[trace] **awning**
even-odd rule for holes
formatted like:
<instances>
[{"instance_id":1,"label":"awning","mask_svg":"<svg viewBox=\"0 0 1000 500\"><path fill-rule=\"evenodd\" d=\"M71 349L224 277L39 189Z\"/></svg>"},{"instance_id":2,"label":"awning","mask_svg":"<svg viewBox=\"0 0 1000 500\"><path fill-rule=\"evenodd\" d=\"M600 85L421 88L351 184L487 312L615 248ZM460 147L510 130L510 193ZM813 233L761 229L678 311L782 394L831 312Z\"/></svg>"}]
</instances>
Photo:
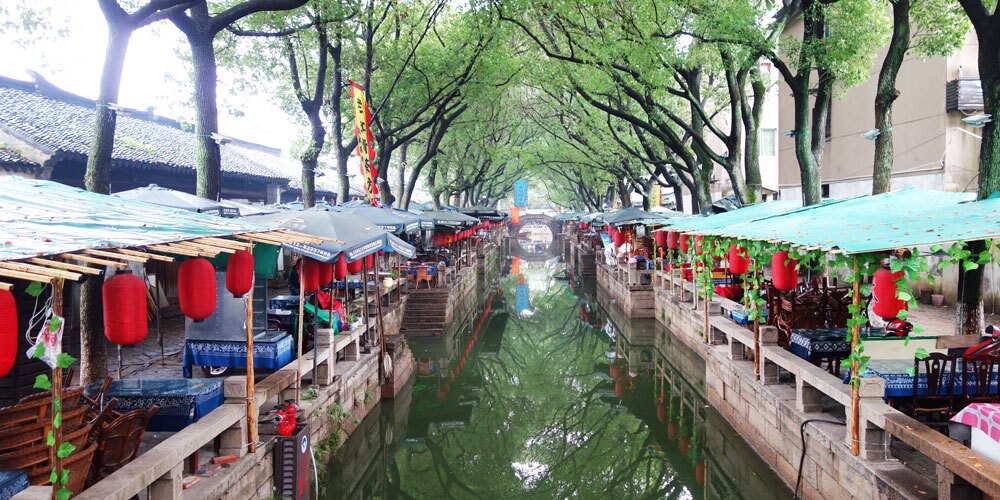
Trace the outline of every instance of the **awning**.
<instances>
[{"instance_id":1,"label":"awning","mask_svg":"<svg viewBox=\"0 0 1000 500\"><path fill-rule=\"evenodd\" d=\"M81 251L86 249L129 248L208 237L216 237L268 231L270 228L240 219L222 218L179 209L160 206L89 192L54 182L16 177L0 177L0 260L14 260Z\"/></svg>"},{"instance_id":2,"label":"awning","mask_svg":"<svg viewBox=\"0 0 1000 500\"><path fill-rule=\"evenodd\" d=\"M383 230L375 224L350 215L331 210L319 208L297 211L287 211L249 218L257 223L280 227L325 238L340 240L342 243L326 241L318 245L295 243L284 244L286 248L323 262L334 262L343 253L348 261L354 261L379 251L397 252L407 258L412 258L416 252L414 247Z\"/></svg>"},{"instance_id":3,"label":"awning","mask_svg":"<svg viewBox=\"0 0 1000 500\"><path fill-rule=\"evenodd\" d=\"M480 223L479 219L458 212L441 210L439 211L428 211L421 214L426 217L433 218L435 226L454 227L466 227L476 225Z\"/></svg>"},{"instance_id":4,"label":"awning","mask_svg":"<svg viewBox=\"0 0 1000 500\"><path fill-rule=\"evenodd\" d=\"M801 208L801 203L797 201L783 200L756 204L728 212L705 216L681 218L673 219L666 223L669 227L663 230L703 233L717 229L759 219L787 213Z\"/></svg>"},{"instance_id":5,"label":"awning","mask_svg":"<svg viewBox=\"0 0 1000 500\"><path fill-rule=\"evenodd\" d=\"M873 196L866 196L806 207L786 213L697 232L755 240L779 241L803 247L854 254L866 253L918 246L988 239L1000 236L1000 198L976 201L973 194L907 189ZM730 214L720 214L712 218Z\"/></svg>"},{"instance_id":6,"label":"awning","mask_svg":"<svg viewBox=\"0 0 1000 500\"><path fill-rule=\"evenodd\" d=\"M639 209L630 207L613 212L604 216L604 222L615 226L644 223L644 221L655 221L660 220L665 221L668 219L686 217L684 214L675 211L652 213Z\"/></svg>"}]
</instances>

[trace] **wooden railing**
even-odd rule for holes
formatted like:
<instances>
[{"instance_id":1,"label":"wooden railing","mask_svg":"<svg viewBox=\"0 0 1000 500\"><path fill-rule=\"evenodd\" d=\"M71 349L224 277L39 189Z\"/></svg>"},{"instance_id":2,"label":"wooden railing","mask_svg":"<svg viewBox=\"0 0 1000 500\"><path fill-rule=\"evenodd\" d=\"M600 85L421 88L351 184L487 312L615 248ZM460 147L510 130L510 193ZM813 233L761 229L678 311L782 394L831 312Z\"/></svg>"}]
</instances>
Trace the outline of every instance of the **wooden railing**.
<instances>
[{"instance_id":1,"label":"wooden railing","mask_svg":"<svg viewBox=\"0 0 1000 500\"><path fill-rule=\"evenodd\" d=\"M936 463L939 477L938 487L958 488L967 483L993 498L1000 498L1000 465L886 404L884 400L884 379L877 377L861 378L859 419L861 459L872 461L884 461L891 458L888 444L891 436L912 447ZM795 387L795 408L804 414L823 412L824 396L844 407L846 416L850 420L851 391L849 385L827 371L797 356L777 344L778 333L776 328L764 326L759 329L760 351L760 367L758 381L763 385L783 384L780 374L781 369L793 376ZM755 340L753 332L731 320L729 311L743 311L743 305L726 299L716 297L711 300L714 307L709 310L709 344L728 345L728 357L733 360L744 359L744 353L754 351ZM697 288L681 279L673 290L697 293ZM661 284L669 290L671 285L669 276L662 276ZM704 314L704 309L688 310L699 317ZM700 337L701 332L677 332ZM845 433L846 440L851 440L850 433Z\"/></svg>"}]
</instances>

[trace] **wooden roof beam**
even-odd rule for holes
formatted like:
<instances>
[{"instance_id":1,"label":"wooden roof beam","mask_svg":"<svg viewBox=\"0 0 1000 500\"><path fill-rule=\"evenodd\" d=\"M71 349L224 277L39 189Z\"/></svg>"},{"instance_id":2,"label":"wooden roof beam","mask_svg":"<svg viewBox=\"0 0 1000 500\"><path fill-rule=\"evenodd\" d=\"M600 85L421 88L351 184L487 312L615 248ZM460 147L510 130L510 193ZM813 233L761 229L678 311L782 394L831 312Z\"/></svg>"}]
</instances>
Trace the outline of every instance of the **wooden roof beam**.
<instances>
[{"instance_id":1,"label":"wooden roof beam","mask_svg":"<svg viewBox=\"0 0 1000 500\"><path fill-rule=\"evenodd\" d=\"M156 254L139 251L137 250L120 248L115 250L116 252L121 253L127 255L138 257L142 257L147 259L165 262L173 262L175 259L172 257Z\"/></svg>"},{"instance_id":2,"label":"wooden roof beam","mask_svg":"<svg viewBox=\"0 0 1000 500\"><path fill-rule=\"evenodd\" d=\"M82 276L82 274L59 269L55 269L47 267L19 262L0 262L0 268L5 269L24 272L46 276L53 278L57 278L66 279L74 281L78 281Z\"/></svg>"},{"instance_id":3,"label":"wooden roof beam","mask_svg":"<svg viewBox=\"0 0 1000 500\"><path fill-rule=\"evenodd\" d=\"M103 270L80 265L54 260L43 258L32 258L27 261L29 262L43 266L44 266L67 270L92 275L100 275Z\"/></svg>"},{"instance_id":4,"label":"wooden roof beam","mask_svg":"<svg viewBox=\"0 0 1000 500\"><path fill-rule=\"evenodd\" d=\"M0 268L0 276L9 278L32 281L44 283L51 283L55 278L43 275L12 270L4 268Z\"/></svg>"},{"instance_id":5,"label":"wooden roof beam","mask_svg":"<svg viewBox=\"0 0 1000 500\"><path fill-rule=\"evenodd\" d=\"M147 258L122 254L116 252L110 251L91 249L87 249L82 252L91 255L113 259L119 259L133 262L144 263L148 260Z\"/></svg>"},{"instance_id":6,"label":"wooden roof beam","mask_svg":"<svg viewBox=\"0 0 1000 500\"><path fill-rule=\"evenodd\" d=\"M208 256L210 257L215 256L204 252L190 248L176 245L174 244L158 244L149 246L146 248L159 252L170 253L192 257L201 257Z\"/></svg>"},{"instance_id":7,"label":"wooden roof beam","mask_svg":"<svg viewBox=\"0 0 1000 500\"><path fill-rule=\"evenodd\" d=\"M126 263L118 261L113 261L84 255L68 253L60 255L64 258L77 261L104 266L110 266L119 269L124 269L128 267Z\"/></svg>"},{"instance_id":8,"label":"wooden roof beam","mask_svg":"<svg viewBox=\"0 0 1000 500\"><path fill-rule=\"evenodd\" d=\"M214 237L203 237L191 241L202 243L218 247L229 248L236 250L249 250L250 244L242 241L226 239Z\"/></svg>"},{"instance_id":9,"label":"wooden roof beam","mask_svg":"<svg viewBox=\"0 0 1000 500\"><path fill-rule=\"evenodd\" d=\"M8 291L12 290L13 286L13 285L8 283L0 282L0 291Z\"/></svg>"}]
</instances>

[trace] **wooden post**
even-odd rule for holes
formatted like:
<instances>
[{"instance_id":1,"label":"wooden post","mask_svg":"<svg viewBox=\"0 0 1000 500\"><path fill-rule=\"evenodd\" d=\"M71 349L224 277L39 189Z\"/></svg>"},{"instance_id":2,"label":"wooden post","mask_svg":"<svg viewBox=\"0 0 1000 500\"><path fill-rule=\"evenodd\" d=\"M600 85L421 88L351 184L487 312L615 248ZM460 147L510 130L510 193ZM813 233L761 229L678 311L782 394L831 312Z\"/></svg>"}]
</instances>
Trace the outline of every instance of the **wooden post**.
<instances>
[{"instance_id":1,"label":"wooden post","mask_svg":"<svg viewBox=\"0 0 1000 500\"><path fill-rule=\"evenodd\" d=\"M757 303L755 302L753 306L756 313L754 319L753 327L754 341L754 354L755 376L756 380L760 380L760 371L761 367L760 358L760 339L759 320L760 312L757 308ZM760 285L755 275L755 287L759 295ZM753 273L757 274L756 266L755 264Z\"/></svg>"},{"instance_id":2,"label":"wooden post","mask_svg":"<svg viewBox=\"0 0 1000 500\"><path fill-rule=\"evenodd\" d=\"M305 256L300 256L299 265L299 286L300 290L299 297L298 323L297 330L297 365L295 389L296 398L296 402L301 401L301 376L303 348L304 299L304 263Z\"/></svg>"},{"instance_id":3,"label":"wooden post","mask_svg":"<svg viewBox=\"0 0 1000 500\"><path fill-rule=\"evenodd\" d=\"M252 285L246 297L246 345L247 349L246 372L246 399L248 446L248 453L256 453L257 418L258 414L255 398L254 348L253 308L254 294L254 288ZM252 251L252 243L249 251Z\"/></svg>"},{"instance_id":4,"label":"wooden post","mask_svg":"<svg viewBox=\"0 0 1000 500\"><path fill-rule=\"evenodd\" d=\"M859 391L859 384L853 383L852 379L851 388L851 451L852 455L856 456L860 454L859 418L860 414L859 401L860 396ZM853 273L854 273L852 302L856 310L860 306L860 282L858 274L858 260L855 255L853 263ZM859 324L854 324L851 328L851 352L854 353L859 341ZM860 378L858 358L855 356L851 364L851 374L852 378Z\"/></svg>"},{"instance_id":5,"label":"wooden post","mask_svg":"<svg viewBox=\"0 0 1000 500\"><path fill-rule=\"evenodd\" d=\"M57 492L61 489L60 482L62 474L62 461L57 452L62 442L62 428L54 425L50 428L54 443L50 450L50 457L53 473L57 480L52 483L51 498L57 500ZM63 369L56 366L52 371L52 405L50 418L54 419L57 413L61 413L61 401L63 389ZM64 280L60 278L52 281L52 314L63 317L63 288ZM60 342L60 352L62 348L62 342Z\"/></svg>"},{"instance_id":6,"label":"wooden post","mask_svg":"<svg viewBox=\"0 0 1000 500\"><path fill-rule=\"evenodd\" d=\"M376 264L374 273L375 291L378 319L379 341L379 364L380 382L385 384L385 379L389 376L384 371L385 344L384 341L384 321L381 303L381 295L378 271L379 267L377 253L375 260Z\"/></svg>"}]
</instances>

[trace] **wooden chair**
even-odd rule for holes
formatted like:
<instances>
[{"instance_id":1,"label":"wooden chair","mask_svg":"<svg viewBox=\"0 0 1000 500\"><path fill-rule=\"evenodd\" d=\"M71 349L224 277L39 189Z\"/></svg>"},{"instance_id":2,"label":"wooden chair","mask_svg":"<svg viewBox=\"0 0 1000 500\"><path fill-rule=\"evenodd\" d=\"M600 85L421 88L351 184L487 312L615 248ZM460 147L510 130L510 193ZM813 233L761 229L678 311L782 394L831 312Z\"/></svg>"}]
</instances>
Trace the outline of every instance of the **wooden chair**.
<instances>
[{"instance_id":1,"label":"wooden chair","mask_svg":"<svg viewBox=\"0 0 1000 500\"><path fill-rule=\"evenodd\" d=\"M427 288L431 288L431 281L432 279L430 275L427 267L422 266L416 269L417 271L415 280L416 284L416 288L419 288L421 282L424 282Z\"/></svg>"},{"instance_id":2,"label":"wooden chair","mask_svg":"<svg viewBox=\"0 0 1000 500\"><path fill-rule=\"evenodd\" d=\"M93 431L91 432L89 442L96 442L100 437L103 429L114 420L122 416L123 414L115 410L118 400L112 397L99 411L93 408L89 409L85 417L86 419L85 424L93 426Z\"/></svg>"},{"instance_id":3,"label":"wooden chair","mask_svg":"<svg viewBox=\"0 0 1000 500\"><path fill-rule=\"evenodd\" d=\"M69 480L66 486L74 495L83 491L87 484L87 479L91 470L95 453L97 448L97 444L92 444L87 447L75 450L69 457L62 460L62 468L69 471ZM33 485L48 485L51 473L51 467L47 464L43 466L34 468L29 471L29 483Z\"/></svg>"},{"instance_id":4,"label":"wooden chair","mask_svg":"<svg viewBox=\"0 0 1000 500\"><path fill-rule=\"evenodd\" d=\"M951 415L955 397L954 393L957 359L944 353L932 353L927 357L923 359L914 358L912 417L932 427L947 429L947 421ZM925 374L928 388L926 395L921 395L919 391L920 377L921 373Z\"/></svg>"},{"instance_id":5,"label":"wooden chair","mask_svg":"<svg viewBox=\"0 0 1000 500\"><path fill-rule=\"evenodd\" d=\"M963 357L963 368L962 373L963 381L962 385L963 390L961 399L956 401L957 405L963 407L968 404L977 402L986 403L1000 403L1000 395L996 386L991 386L991 382L997 378L999 360L993 356L981 356L971 359ZM962 408L956 407L956 411Z\"/></svg>"},{"instance_id":6,"label":"wooden chair","mask_svg":"<svg viewBox=\"0 0 1000 500\"><path fill-rule=\"evenodd\" d=\"M51 393L39 393L24 398L14 405L0 409L0 429L10 427L39 422L45 419L52 407ZM79 406L81 396L83 392L83 387L72 387L63 392L62 407L64 412Z\"/></svg>"},{"instance_id":7,"label":"wooden chair","mask_svg":"<svg viewBox=\"0 0 1000 500\"><path fill-rule=\"evenodd\" d=\"M42 421L10 427L0 430L0 452L12 451L38 443L44 443L52 424L51 420L43 419ZM63 411L62 420L62 427L65 432L74 431L81 427L84 415L88 409L84 406L68 411Z\"/></svg>"},{"instance_id":8,"label":"wooden chair","mask_svg":"<svg viewBox=\"0 0 1000 500\"><path fill-rule=\"evenodd\" d=\"M144 435L148 422L158 410L156 405L148 409L140 409L129 412L117 418L102 429L100 438L96 444L97 448L94 463L94 469L90 485L96 483L131 461L135 458Z\"/></svg>"},{"instance_id":9,"label":"wooden chair","mask_svg":"<svg viewBox=\"0 0 1000 500\"><path fill-rule=\"evenodd\" d=\"M49 463L51 449L44 441L28 447L0 454L0 469L7 470L25 470L44 465ZM63 434L62 442L69 442L79 450L90 444L90 437L94 426L86 425L74 431Z\"/></svg>"}]
</instances>

